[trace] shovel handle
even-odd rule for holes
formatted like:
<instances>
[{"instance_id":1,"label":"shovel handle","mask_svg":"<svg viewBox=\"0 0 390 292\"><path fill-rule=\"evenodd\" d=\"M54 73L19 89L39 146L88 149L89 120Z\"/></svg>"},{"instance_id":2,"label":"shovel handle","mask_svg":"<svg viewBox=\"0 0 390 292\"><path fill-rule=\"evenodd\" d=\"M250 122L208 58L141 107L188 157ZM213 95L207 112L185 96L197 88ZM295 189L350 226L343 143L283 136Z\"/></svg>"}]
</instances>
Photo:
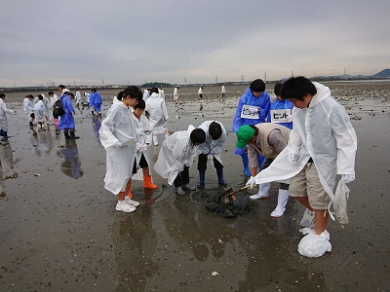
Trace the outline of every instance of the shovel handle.
<instances>
[{"instance_id":1,"label":"shovel handle","mask_svg":"<svg viewBox=\"0 0 390 292\"><path fill-rule=\"evenodd\" d=\"M240 191L250 188L250 185L247 185L243 187L238 190Z\"/></svg>"}]
</instances>

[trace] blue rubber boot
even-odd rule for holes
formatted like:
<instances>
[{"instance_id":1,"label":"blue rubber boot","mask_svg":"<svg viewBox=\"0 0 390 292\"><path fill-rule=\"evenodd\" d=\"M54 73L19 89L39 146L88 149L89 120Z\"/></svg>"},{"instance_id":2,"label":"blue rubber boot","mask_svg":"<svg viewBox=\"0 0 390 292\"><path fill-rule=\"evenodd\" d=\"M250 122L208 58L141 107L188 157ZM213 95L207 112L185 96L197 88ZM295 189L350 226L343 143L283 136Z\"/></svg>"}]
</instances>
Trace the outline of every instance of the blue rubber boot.
<instances>
[{"instance_id":1,"label":"blue rubber boot","mask_svg":"<svg viewBox=\"0 0 390 292\"><path fill-rule=\"evenodd\" d=\"M244 174L245 176L250 177L251 175L251 173L248 166L248 154L249 153L245 152L241 155L244 166Z\"/></svg>"},{"instance_id":2,"label":"blue rubber boot","mask_svg":"<svg viewBox=\"0 0 390 292\"><path fill-rule=\"evenodd\" d=\"M223 169L221 168L219 168L215 171L217 171L218 183L220 185L225 187L226 185L227 187L227 183L224 181L223 174Z\"/></svg>"},{"instance_id":3,"label":"blue rubber boot","mask_svg":"<svg viewBox=\"0 0 390 292\"><path fill-rule=\"evenodd\" d=\"M196 186L199 188L204 188L205 186L205 171L199 171L199 184Z\"/></svg>"}]
</instances>

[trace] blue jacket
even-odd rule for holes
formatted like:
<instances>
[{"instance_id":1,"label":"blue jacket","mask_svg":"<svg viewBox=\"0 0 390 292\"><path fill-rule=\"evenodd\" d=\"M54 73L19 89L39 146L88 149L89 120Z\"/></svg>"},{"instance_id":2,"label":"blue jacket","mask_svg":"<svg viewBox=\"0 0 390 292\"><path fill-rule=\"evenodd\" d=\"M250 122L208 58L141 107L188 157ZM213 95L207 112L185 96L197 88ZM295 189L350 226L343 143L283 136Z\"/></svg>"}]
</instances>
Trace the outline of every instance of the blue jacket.
<instances>
[{"instance_id":1,"label":"blue jacket","mask_svg":"<svg viewBox=\"0 0 390 292\"><path fill-rule=\"evenodd\" d=\"M75 129L75 125L73 115L74 109L72 105L72 101L68 95L65 94L60 96L60 99L62 103L63 108L65 112L65 114L61 117L59 122L58 127L60 130L65 129Z\"/></svg>"},{"instance_id":2,"label":"blue jacket","mask_svg":"<svg viewBox=\"0 0 390 292\"><path fill-rule=\"evenodd\" d=\"M288 109L292 110L293 109L294 106L293 105L290 101L286 99L287 100L280 101L276 98L274 102L271 104L270 111L276 109ZM293 128L293 123L291 122L289 123L277 123L291 129ZM270 113L267 118L267 122L271 122L271 113ZM291 112L290 114L292 114L292 111Z\"/></svg>"},{"instance_id":3,"label":"blue jacket","mask_svg":"<svg viewBox=\"0 0 390 292\"><path fill-rule=\"evenodd\" d=\"M241 97L236 110L235 116L233 121L232 132L237 132L238 128L244 125L253 125L265 122L267 115L268 117L271 102L269 94L267 92L263 92L259 97L255 97L252 92L249 86L245 93ZM259 119L247 119L241 118L241 113L243 105L251 105L256 106L261 108L259 116Z\"/></svg>"},{"instance_id":4,"label":"blue jacket","mask_svg":"<svg viewBox=\"0 0 390 292\"><path fill-rule=\"evenodd\" d=\"M100 104L102 103L102 99L101 95L97 92L95 92L90 94L90 103L89 101L90 106L94 107L95 104Z\"/></svg>"}]
</instances>

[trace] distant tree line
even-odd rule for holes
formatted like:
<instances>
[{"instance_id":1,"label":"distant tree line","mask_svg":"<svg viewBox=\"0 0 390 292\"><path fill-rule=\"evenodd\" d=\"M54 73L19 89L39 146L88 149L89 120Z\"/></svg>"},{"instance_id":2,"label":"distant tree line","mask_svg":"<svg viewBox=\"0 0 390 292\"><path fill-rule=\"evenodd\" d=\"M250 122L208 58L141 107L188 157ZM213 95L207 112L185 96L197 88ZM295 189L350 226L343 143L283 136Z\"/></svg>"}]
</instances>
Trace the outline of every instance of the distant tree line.
<instances>
[{"instance_id":1,"label":"distant tree line","mask_svg":"<svg viewBox=\"0 0 390 292\"><path fill-rule=\"evenodd\" d=\"M141 85L141 87L146 88L150 88L155 87L159 88L164 87L172 87L172 84L168 83L158 82L148 82L150 83L145 83Z\"/></svg>"}]
</instances>

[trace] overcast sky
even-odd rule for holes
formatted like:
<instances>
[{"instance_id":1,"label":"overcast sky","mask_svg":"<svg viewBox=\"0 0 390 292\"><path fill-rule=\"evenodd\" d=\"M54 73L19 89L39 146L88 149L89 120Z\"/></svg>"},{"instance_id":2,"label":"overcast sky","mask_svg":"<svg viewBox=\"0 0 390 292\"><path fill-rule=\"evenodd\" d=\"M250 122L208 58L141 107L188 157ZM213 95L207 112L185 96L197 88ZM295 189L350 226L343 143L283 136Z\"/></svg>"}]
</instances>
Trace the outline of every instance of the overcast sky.
<instances>
[{"instance_id":1,"label":"overcast sky","mask_svg":"<svg viewBox=\"0 0 390 292\"><path fill-rule=\"evenodd\" d=\"M105 84L139 84L152 81L175 83L214 83L217 77L219 82L244 80L249 81L257 78L275 80L295 75L313 76L318 75L337 75L345 73L353 75L362 74L372 75L390 66L390 1L385 0L369 1L352 0L318 1L301 0L285 1L239 0L235 1L191 0L151 0L87 0L0 0L1 7L0 26L0 86L45 85L50 81L56 84L102 84L102 78Z\"/></svg>"}]
</instances>

